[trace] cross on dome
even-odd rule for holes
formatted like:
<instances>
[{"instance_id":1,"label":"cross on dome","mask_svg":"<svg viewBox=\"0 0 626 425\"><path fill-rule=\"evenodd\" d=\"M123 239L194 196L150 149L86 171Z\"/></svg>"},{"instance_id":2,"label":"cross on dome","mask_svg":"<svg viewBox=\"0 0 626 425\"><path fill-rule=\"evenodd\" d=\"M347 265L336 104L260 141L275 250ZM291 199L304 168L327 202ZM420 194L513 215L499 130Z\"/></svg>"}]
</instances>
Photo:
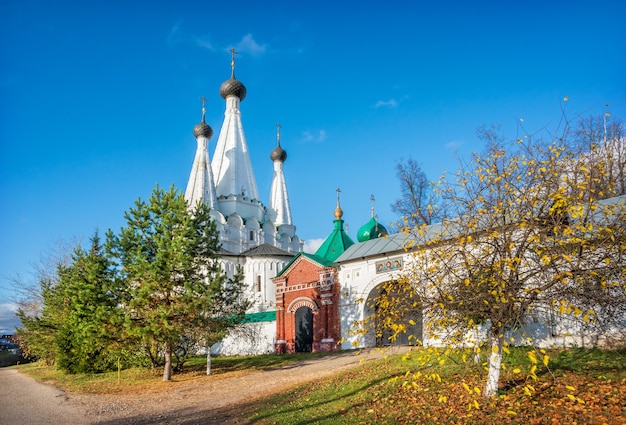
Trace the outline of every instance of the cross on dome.
<instances>
[{"instance_id":1,"label":"cross on dome","mask_svg":"<svg viewBox=\"0 0 626 425\"><path fill-rule=\"evenodd\" d=\"M343 216L343 212L340 206L340 195L341 189L339 188L336 189L337 195L337 206L334 213L336 220L341 220L342 216Z\"/></svg>"},{"instance_id":2,"label":"cross on dome","mask_svg":"<svg viewBox=\"0 0 626 425\"><path fill-rule=\"evenodd\" d=\"M200 99L202 103L202 122L205 122L205 117L206 109L205 105L207 100L203 95Z\"/></svg>"},{"instance_id":3,"label":"cross on dome","mask_svg":"<svg viewBox=\"0 0 626 425\"><path fill-rule=\"evenodd\" d=\"M232 71L231 72L232 78L235 78L235 55L239 53L233 48L230 49L231 55L231 67Z\"/></svg>"},{"instance_id":4,"label":"cross on dome","mask_svg":"<svg viewBox=\"0 0 626 425\"><path fill-rule=\"evenodd\" d=\"M277 161L281 162L281 163L285 161L287 157L287 153L286 152L280 145L280 132L282 125L279 123L276 124L277 130L277 144L273 151L270 154L270 159L273 161Z\"/></svg>"}]
</instances>

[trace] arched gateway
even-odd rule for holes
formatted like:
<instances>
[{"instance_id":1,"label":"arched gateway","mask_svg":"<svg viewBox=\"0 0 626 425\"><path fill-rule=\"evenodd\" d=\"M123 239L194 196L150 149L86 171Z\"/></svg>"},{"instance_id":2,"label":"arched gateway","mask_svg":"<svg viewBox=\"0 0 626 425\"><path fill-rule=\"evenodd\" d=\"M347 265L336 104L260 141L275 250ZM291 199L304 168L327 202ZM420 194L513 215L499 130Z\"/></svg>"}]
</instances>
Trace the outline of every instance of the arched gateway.
<instances>
[{"instance_id":1,"label":"arched gateway","mask_svg":"<svg viewBox=\"0 0 626 425\"><path fill-rule=\"evenodd\" d=\"M423 339L422 307L417 297L412 294L410 290L395 281L386 281L371 290L365 302L363 314L364 318L363 322L366 332L364 341L366 345L379 347L395 345L419 345Z\"/></svg>"},{"instance_id":2,"label":"arched gateway","mask_svg":"<svg viewBox=\"0 0 626 425\"><path fill-rule=\"evenodd\" d=\"M311 352L313 343L313 311L308 306L303 306L298 309L295 314L295 352Z\"/></svg>"}]
</instances>

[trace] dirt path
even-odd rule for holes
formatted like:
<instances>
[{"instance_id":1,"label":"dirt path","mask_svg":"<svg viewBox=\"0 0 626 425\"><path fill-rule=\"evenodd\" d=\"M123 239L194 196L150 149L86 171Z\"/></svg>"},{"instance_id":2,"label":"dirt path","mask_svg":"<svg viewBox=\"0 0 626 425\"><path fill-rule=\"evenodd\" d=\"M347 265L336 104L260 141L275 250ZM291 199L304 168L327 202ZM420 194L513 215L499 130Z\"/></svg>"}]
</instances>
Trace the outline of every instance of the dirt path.
<instances>
[{"instance_id":1,"label":"dirt path","mask_svg":"<svg viewBox=\"0 0 626 425\"><path fill-rule=\"evenodd\" d=\"M1 406L0 417L0 424L27 424L31 425L50 424L72 424L79 425L92 423L85 415L83 408L70 401L66 393L51 386L43 385L31 378L19 373L16 369L0 368L0 402Z\"/></svg>"},{"instance_id":2,"label":"dirt path","mask_svg":"<svg viewBox=\"0 0 626 425\"><path fill-rule=\"evenodd\" d=\"M316 380L358 365L362 362L398 352L403 348L394 348L393 351L372 350L356 354L352 352L340 353L335 356L310 359L278 369L267 371L235 372L212 376L199 376L185 381L164 383L156 389L136 394L110 395L63 394L65 401L58 406L59 412L65 411L83 414L75 422L61 421L37 423L64 423L113 425L130 424L140 425L157 424L177 424L181 425L202 424L248 424L246 417L254 400L272 395L291 387ZM11 423L34 423L28 421L22 422L17 421Z\"/></svg>"}]
</instances>

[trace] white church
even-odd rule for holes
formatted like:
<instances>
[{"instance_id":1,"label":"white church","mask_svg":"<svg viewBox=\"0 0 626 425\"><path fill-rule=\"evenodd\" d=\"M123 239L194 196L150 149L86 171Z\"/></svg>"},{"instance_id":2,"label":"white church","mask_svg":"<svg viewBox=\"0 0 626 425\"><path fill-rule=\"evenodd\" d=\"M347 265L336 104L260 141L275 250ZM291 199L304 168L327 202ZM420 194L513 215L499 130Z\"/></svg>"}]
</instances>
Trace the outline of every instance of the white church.
<instances>
[{"instance_id":1,"label":"white church","mask_svg":"<svg viewBox=\"0 0 626 425\"><path fill-rule=\"evenodd\" d=\"M185 196L190 207L201 201L209 205L220 235L221 249L219 260L227 275L232 277L237 267L243 267L246 289L252 305L246 316L246 323L235 330L223 341L211 347L214 354L254 354L313 351L328 351L358 347L370 347L381 343L372 335L354 335L351 331L354 323L365 319L371 312L368 307L383 283L395 280L411 262L412 254L407 249L406 234L387 235L387 231L375 218L373 200L371 219L358 230L356 244L344 230L339 195L334 213L334 227L329 226L329 236L315 254L303 253L304 243L297 235L291 212L283 165L288 155L280 143L280 126L278 126L276 147L270 153L274 171L267 204L261 202L243 127L240 106L246 95L246 86L235 77L235 52L233 48L230 78L222 83L219 94L225 101L224 119L211 161L208 144L214 132L205 121L205 110L203 105L201 121L193 130L198 144ZM532 327L544 345L559 345L576 343L567 322L552 323L544 317ZM407 332L417 336L426 346L436 342L423 333L422 311L415 311ZM401 336L396 343L405 345L411 341ZM624 205L626 198L621 196L615 201ZM436 224L430 230L436 233Z\"/></svg>"},{"instance_id":2,"label":"white church","mask_svg":"<svg viewBox=\"0 0 626 425\"><path fill-rule=\"evenodd\" d=\"M302 249L304 244L296 234L296 228L293 223L283 168L287 155L280 145L280 127L278 127L277 145L270 155L274 169L268 204L262 202L259 194L242 123L240 105L246 95L246 87L235 76L234 50L233 52L231 78L221 83L220 94L226 103L224 118L212 160L209 154L209 142L214 132L205 121L205 109L203 104L202 121L192 129L197 142L197 148L184 198L190 206L202 201L208 205L219 232L221 245L220 262L228 276L232 278L238 266L243 268L249 298L254 302L247 316L248 324L213 349L220 353L261 353L273 351L275 327L275 289L271 279Z\"/></svg>"}]
</instances>

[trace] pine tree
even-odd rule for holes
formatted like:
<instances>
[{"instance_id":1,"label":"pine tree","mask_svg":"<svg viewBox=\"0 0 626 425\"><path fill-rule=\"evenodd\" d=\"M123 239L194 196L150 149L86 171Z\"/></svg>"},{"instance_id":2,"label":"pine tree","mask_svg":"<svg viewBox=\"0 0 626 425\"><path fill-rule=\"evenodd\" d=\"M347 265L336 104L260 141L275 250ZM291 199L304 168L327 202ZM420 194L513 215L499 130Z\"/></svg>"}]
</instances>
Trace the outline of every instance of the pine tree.
<instances>
[{"instance_id":1,"label":"pine tree","mask_svg":"<svg viewBox=\"0 0 626 425\"><path fill-rule=\"evenodd\" d=\"M200 204L190 213L182 194L172 186L167 192L157 186L147 203L139 198L125 215L127 225L115 236L110 230L107 235L107 248L112 257L117 260L124 291L120 292L125 312L125 327L129 334L148 347L156 347L164 353L164 380L170 380L172 373L172 357L174 349L186 336L200 332L212 332L210 328L218 320L221 326L229 321L231 327L240 320L247 306L247 302L241 302L242 282L241 275L229 280L217 260L219 249L219 236L214 222L210 219L208 206Z\"/></svg>"},{"instance_id":2,"label":"pine tree","mask_svg":"<svg viewBox=\"0 0 626 425\"><path fill-rule=\"evenodd\" d=\"M38 359L48 365L52 365L56 363L58 350L57 351L56 338L57 332L64 320L66 310L55 281L49 278L40 278L39 283L42 303L41 310L35 314L21 309L17 311L21 322L21 326L17 332L19 339L22 352L28 357Z\"/></svg>"},{"instance_id":3,"label":"pine tree","mask_svg":"<svg viewBox=\"0 0 626 425\"><path fill-rule=\"evenodd\" d=\"M121 340L120 327L120 308L112 290L113 274L110 262L106 257L97 232L91 238L91 247L88 252L79 247L75 251L72 264L60 272L60 284L58 289L62 294L67 312L65 318L58 331L56 339L59 350L59 366L73 373L98 372L114 368Z\"/></svg>"}]
</instances>

